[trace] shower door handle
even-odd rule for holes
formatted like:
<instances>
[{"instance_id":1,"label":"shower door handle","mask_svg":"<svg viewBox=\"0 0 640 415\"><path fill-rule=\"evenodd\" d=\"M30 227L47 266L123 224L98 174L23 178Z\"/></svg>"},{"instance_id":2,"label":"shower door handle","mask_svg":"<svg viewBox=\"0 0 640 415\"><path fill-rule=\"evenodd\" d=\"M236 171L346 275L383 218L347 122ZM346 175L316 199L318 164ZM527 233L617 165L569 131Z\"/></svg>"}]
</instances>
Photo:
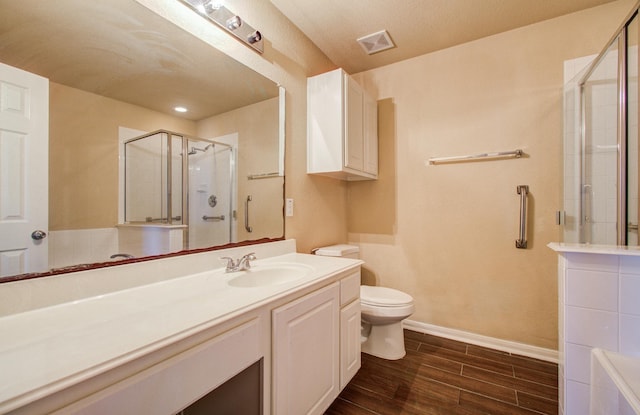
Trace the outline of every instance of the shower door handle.
<instances>
[{"instance_id":1,"label":"shower door handle","mask_svg":"<svg viewBox=\"0 0 640 415\"><path fill-rule=\"evenodd\" d=\"M252 196L248 195L245 201L245 224L244 224L246 231L250 233L252 232L252 228L249 224L249 202L252 201Z\"/></svg>"},{"instance_id":2,"label":"shower door handle","mask_svg":"<svg viewBox=\"0 0 640 415\"><path fill-rule=\"evenodd\" d=\"M517 185L517 192L520 196L520 213L519 234L519 238L515 242L516 248L523 249L527 249L527 198L529 190L528 185Z\"/></svg>"}]
</instances>

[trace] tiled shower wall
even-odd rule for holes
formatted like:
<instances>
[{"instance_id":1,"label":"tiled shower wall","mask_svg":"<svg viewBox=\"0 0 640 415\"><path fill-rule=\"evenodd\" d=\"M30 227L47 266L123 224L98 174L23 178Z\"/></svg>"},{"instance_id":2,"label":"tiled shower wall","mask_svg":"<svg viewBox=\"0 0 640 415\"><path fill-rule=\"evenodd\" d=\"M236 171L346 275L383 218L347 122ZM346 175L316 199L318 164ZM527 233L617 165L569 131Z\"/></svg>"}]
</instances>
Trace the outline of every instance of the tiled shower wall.
<instances>
[{"instance_id":1,"label":"tiled shower wall","mask_svg":"<svg viewBox=\"0 0 640 415\"><path fill-rule=\"evenodd\" d=\"M589 413L590 382L591 371L590 364L591 349L596 347L633 356L640 357L640 302L636 301L640 293L640 256L608 254L562 253L559 262L559 328L560 376L559 381L561 406L565 415L581 415Z\"/></svg>"}]
</instances>

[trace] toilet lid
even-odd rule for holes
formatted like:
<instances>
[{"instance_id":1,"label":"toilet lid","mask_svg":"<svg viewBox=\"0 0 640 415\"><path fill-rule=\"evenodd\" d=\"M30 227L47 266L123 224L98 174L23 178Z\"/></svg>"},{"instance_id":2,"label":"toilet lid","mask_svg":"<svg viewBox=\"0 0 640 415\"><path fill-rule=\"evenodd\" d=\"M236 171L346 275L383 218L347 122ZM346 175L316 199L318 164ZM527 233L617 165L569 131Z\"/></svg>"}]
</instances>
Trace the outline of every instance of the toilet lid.
<instances>
[{"instance_id":1,"label":"toilet lid","mask_svg":"<svg viewBox=\"0 0 640 415\"><path fill-rule=\"evenodd\" d=\"M386 287L372 286L363 286L360 287L360 292L361 302L371 305L380 306L393 306L406 305L413 302L413 298L409 295L401 291Z\"/></svg>"}]
</instances>

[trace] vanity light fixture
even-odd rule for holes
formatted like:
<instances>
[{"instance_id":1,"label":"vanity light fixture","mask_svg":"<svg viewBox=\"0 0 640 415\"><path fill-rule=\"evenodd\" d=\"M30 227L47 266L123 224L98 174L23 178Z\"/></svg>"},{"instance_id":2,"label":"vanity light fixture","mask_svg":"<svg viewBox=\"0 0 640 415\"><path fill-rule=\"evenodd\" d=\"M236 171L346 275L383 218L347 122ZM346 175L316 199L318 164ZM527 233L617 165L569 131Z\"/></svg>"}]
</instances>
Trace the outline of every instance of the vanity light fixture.
<instances>
[{"instance_id":1,"label":"vanity light fixture","mask_svg":"<svg viewBox=\"0 0 640 415\"><path fill-rule=\"evenodd\" d=\"M252 27L244 21L239 16L232 12L224 6L213 0L178 0L189 6L201 15L207 18L226 31L247 45L260 53L264 52L263 38L260 32Z\"/></svg>"}]
</instances>

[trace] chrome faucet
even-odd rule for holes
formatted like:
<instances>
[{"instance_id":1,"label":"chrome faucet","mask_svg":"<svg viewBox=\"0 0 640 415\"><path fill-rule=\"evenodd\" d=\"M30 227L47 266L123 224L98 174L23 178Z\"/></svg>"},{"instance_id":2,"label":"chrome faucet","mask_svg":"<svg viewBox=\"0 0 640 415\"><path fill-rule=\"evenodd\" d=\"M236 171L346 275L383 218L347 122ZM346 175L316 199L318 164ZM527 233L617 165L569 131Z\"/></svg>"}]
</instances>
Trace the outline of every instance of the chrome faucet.
<instances>
[{"instance_id":1,"label":"chrome faucet","mask_svg":"<svg viewBox=\"0 0 640 415\"><path fill-rule=\"evenodd\" d=\"M237 261L230 257L223 257L219 259L223 260L227 260L227 264L224 272L233 272L247 270L251 269L251 265L250 261L257 259L254 253L250 253L245 255L239 259Z\"/></svg>"}]
</instances>

